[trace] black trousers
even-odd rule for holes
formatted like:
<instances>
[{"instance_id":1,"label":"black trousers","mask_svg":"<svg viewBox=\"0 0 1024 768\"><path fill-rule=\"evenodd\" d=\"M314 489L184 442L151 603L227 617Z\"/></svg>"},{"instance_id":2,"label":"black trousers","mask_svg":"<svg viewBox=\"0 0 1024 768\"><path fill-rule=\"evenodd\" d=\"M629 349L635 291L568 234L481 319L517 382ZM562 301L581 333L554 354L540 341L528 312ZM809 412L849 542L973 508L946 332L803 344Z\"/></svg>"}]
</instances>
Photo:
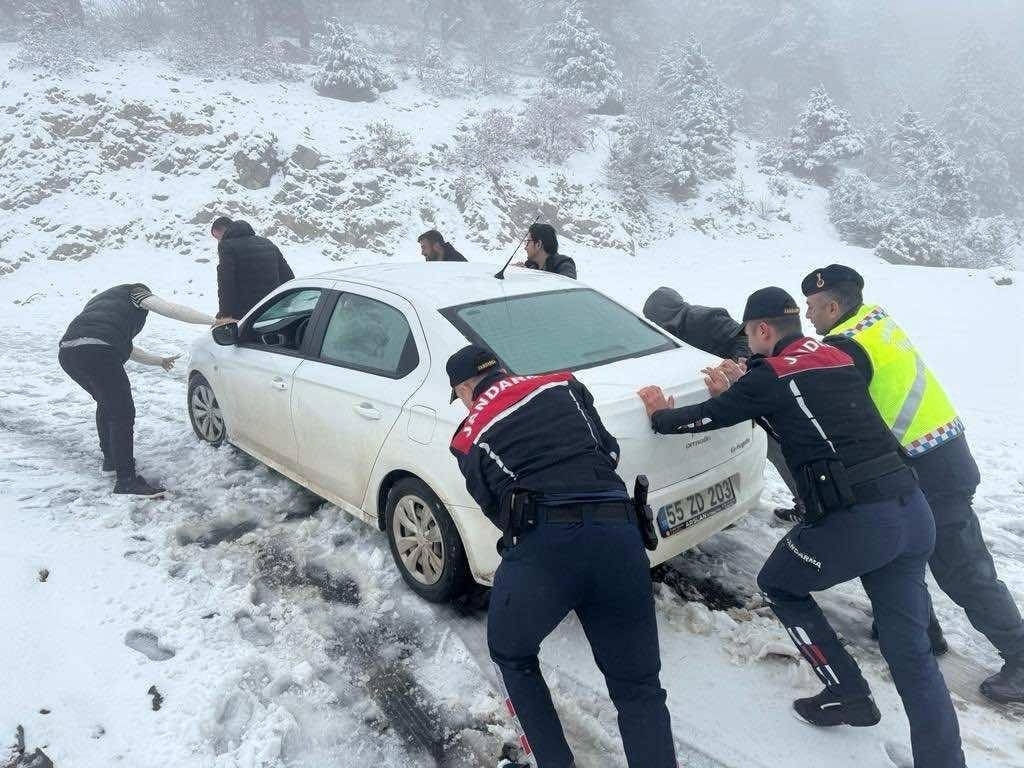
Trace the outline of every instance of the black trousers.
<instances>
[{"instance_id":1,"label":"black trousers","mask_svg":"<svg viewBox=\"0 0 1024 768\"><path fill-rule=\"evenodd\" d=\"M927 634L929 605L924 570L934 544L934 524L923 494L917 490L901 499L857 506L832 513L813 525L797 524L780 542L758 575L758 585L795 644L825 686L839 698L846 700L869 694L869 688L854 660L839 642L832 627L810 594L859 577L871 602L879 633L880 648L909 719L915 767L920 768L963 768L964 762L957 718L946 684L934 659Z\"/></svg>"},{"instance_id":2,"label":"black trousers","mask_svg":"<svg viewBox=\"0 0 1024 768\"><path fill-rule=\"evenodd\" d=\"M134 422L136 413L129 381L122 360L112 347L97 344L62 348L59 353L59 362L64 371L96 401L96 426L99 443L105 462L112 463L119 479L131 478L134 474L133 438Z\"/></svg>"},{"instance_id":3,"label":"black trousers","mask_svg":"<svg viewBox=\"0 0 1024 768\"><path fill-rule=\"evenodd\" d=\"M576 612L618 713L619 727L629 768L677 768L665 691L659 682L660 658L649 562L634 521L586 521L574 523L543 523L519 537L516 544L505 551L495 577L489 605L488 642L490 653L502 676L512 710L518 719L540 768L570 768L574 760L538 664L540 643L572 611Z\"/></svg>"},{"instance_id":4,"label":"black trousers","mask_svg":"<svg viewBox=\"0 0 1024 768\"><path fill-rule=\"evenodd\" d=\"M979 520L973 509L973 497L981 477L964 435L908 462L918 473L922 490L932 510L936 526L936 544L929 565L937 584L953 601L964 609L971 624L989 640L1006 660L1024 664L1024 622L1013 596L999 578L981 531Z\"/></svg>"}]
</instances>

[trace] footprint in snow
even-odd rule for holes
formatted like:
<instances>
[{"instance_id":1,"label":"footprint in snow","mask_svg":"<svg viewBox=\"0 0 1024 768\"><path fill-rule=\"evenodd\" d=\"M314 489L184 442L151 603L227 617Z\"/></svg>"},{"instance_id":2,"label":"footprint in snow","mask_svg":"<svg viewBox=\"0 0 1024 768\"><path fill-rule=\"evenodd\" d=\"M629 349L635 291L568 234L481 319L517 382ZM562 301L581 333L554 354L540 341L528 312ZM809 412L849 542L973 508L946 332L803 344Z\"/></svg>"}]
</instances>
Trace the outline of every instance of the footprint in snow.
<instances>
[{"instance_id":1,"label":"footprint in snow","mask_svg":"<svg viewBox=\"0 0 1024 768\"><path fill-rule=\"evenodd\" d=\"M235 617L235 622L241 636L254 645L264 647L271 645L274 641L274 635L269 623L265 618L261 617L254 618L243 612Z\"/></svg>"},{"instance_id":2,"label":"footprint in snow","mask_svg":"<svg viewBox=\"0 0 1024 768\"><path fill-rule=\"evenodd\" d=\"M174 657L175 652L159 643L159 638L155 633L145 630L131 630L126 635L124 641L126 646L144 655L152 661L164 661Z\"/></svg>"}]
</instances>

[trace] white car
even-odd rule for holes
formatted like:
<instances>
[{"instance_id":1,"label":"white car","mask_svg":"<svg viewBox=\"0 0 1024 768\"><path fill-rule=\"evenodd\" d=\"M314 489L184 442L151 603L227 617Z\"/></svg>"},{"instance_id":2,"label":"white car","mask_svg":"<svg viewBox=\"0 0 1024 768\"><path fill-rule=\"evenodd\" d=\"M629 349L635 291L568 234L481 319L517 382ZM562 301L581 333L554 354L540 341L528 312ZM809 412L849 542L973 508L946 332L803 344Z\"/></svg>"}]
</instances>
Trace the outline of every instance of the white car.
<instances>
[{"instance_id":1,"label":"white car","mask_svg":"<svg viewBox=\"0 0 1024 768\"><path fill-rule=\"evenodd\" d=\"M197 436L215 446L226 440L339 507L386 532L395 561L409 587L430 601L447 601L475 582L490 584L499 561L495 545L499 534L468 493L448 443L467 411L460 401L451 403L445 364L449 355L470 341L488 346L511 372L528 375L570 369L591 390L604 424L621 444L620 474L631 489L636 474L647 474L661 541L649 558L654 566L699 543L737 519L757 503L762 487L766 445L765 433L748 422L727 429L687 436L655 436L636 390L657 382L681 405L700 401L709 396L698 370L712 358L681 343L641 317L583 283L533 270L510 268L502 280L480 263L422 263L349 268L294 280L278 288L236 325L222 326L193 345L186 403Z\"/></svg>"}]
</instances>

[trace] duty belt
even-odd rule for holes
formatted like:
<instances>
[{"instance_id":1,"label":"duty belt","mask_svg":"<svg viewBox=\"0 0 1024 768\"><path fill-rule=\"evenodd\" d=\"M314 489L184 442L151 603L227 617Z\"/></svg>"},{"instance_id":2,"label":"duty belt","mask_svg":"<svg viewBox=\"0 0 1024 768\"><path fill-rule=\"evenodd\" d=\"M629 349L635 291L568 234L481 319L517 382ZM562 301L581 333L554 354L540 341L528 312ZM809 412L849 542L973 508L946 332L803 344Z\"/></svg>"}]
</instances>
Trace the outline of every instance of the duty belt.
<instances>
[{"instance_id":1,"label":"duty belt","mask_svg":"<svg viewBox=\"0 0 1024 768\"><path fill-rule=\"evenodd\" d=\"M617 521L628 522L634 520L634 513L630 502L626 500L616 501L573 503L555 506L550 506L539 503L535 505L533 512L538 523L569 523L589 521Z\"/></svg>"},{"instance_id":2,"label":"duty belt","mask_svg":"<svg viewBox=\"0 0 1024 768\"><path fill-rule=\"evenodd\" d=\"M858 503L871 503L899 497L917 488L916 474L904 462L898 453L892 452L856 465L846 468L847 477Z\"/></svg>"}]
</instances>

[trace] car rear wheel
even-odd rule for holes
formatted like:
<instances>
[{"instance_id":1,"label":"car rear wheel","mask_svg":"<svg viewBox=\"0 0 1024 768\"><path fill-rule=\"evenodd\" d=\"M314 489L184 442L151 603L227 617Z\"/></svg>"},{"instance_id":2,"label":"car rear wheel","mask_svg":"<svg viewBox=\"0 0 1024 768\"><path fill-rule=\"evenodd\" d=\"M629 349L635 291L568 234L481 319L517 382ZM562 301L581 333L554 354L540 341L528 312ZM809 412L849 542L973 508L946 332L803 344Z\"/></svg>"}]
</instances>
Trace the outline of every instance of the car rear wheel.
<instances>
[{"instance_id":1,"label":"car rear wheel","mask_svg":"<svg viewBox=\"0 0 1024 768\"><path fill-rule=\"evenodd\" d=\"M187 397L190 420L195 433L200 439L214 446L219 446L224 440L226 436L226 427L221 410L211 386L202 374L196 374L190 378Z\"/></svg>"},{"instance_id":2,"label":"car rear wheel","mask_svg":"<svg viewBox=\"0 0 1024 768\"><path fill-rule=\"evenodd\" d=\"M405 581L412 590L428 601L440 603L447 602L463 594L471 583L466 554L457 529L447 510L430 488L418 478L406 478L395 484L388 494L386 508L386 529L393 557Z\"/></svg>"}]
</instances>

